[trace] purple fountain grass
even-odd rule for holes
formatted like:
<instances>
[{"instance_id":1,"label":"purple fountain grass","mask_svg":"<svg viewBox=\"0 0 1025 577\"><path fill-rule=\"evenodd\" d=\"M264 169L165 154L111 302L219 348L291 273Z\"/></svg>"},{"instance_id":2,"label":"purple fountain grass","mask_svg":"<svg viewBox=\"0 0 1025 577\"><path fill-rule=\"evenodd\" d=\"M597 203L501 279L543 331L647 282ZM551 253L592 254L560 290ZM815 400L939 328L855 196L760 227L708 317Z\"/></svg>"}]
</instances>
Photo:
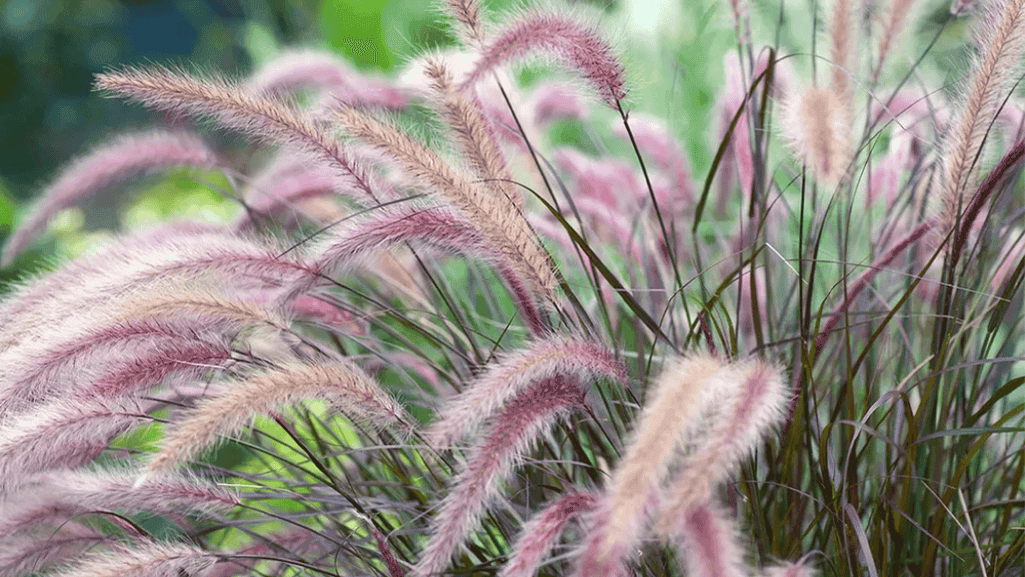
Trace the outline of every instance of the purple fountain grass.
<instances>
[{"instance_id":1,"label":"purple fountain grass","mask_svg":"<svg viewBox=\"0 0 1025 577\"><path fill-rule=\"evenodd\" d=\"M804 561L797 562L788 562L763 568L759 573L759 577L814 577L817 573L813 566Z\"/></svg>"},{"instance_id":2,"label":"purple fountain grass","mask_svg":"<svg viewBox=\"0 0 1025 577\"><path fill-rule=\"evenodd\" d=\"M499 577L532 577L561 535L566 525L572 518L590 510L598 501L598 496L591 492L570 492L558 497L523 526L520 533L509 554L509 559L499 572Z\"/></svg>"},{"instance_id":3,"label":"purple fountain grass","mask_svg":"<svg viewBox=\"0 0 1025 577\"><path fill-rule=\"evenodd\" d=\"M891 136L885 156L878 162L874 164L865 195L865 203L866 209L883 199L887 209L891 209L897 201L902 185L906 182L905 173L910 173L921 160L921 156L918 145L912 132L904 130L900 130Z\"/></svg>"},{"instance_id":4,"label":"purple fountain grass","mask_svg":"<svg viewBox=\"0 0 1025 577\"><path fill-rule=\"evenodd\" d=\"M144 541L130 547L119 547L107 552L90 555L84 561L52 574L56 577L115 577L125 575L136 577L177 577L183 575L201 577L219 560L218 556L193 545Z\"/></svg>"},{"instance_id":5,"label":"purple fountain grass","mask_svg":"<svg viewBox=\"0 0 1025 577\"><path fill-rule=\"evenodd\" d=\"M221 342L229 344L241 332L271 328L287 331L288 320L272 308L259 307L244 301L204 292L184 290L174 286L163 286L155 297L145 293L131 295L108 307L66 315L66 321L59 332L48 334L47 338L12 346L0 354L5 366L0 371L0 391L27 390L36 382L57 379L59 369L77 364L102 362L114 353L123 359L131 347L163 342L189 344L201 341L209 345L202 337L219 335Z\"/></svg>"},{"instance_id":6,"label":"purple fountain grass","mask_svg":"<svg viewBox=\"0 0 1025 577\"><path fill-rule=\"evenodd\" d=\"M877 259L846 292L843 300L836 307L816 338L816 350L820 351L831 333L843 318L848 308L879 272L907 250L912 244L946 226L950 215L942 214L920 224ZM1012 171L1018 167L1025 155L1025 141L1019 141L1008 150L968 201L961 212L960 226L953 236L952 249L953 262L957 262L968 238L972 225L997 187Z\"/></svg>"},{"instance_id":7,"label":"purple fountain grass","mask_svg":"<svg viewBox=\"0 0 1025 577\"><path fill-rule=\"evenodd\" d=\"M359 518L364 522L374 539L383 562L388 570L390 577L405 577L405 571L398 559L394 555L386 537L378 529L369 518L356 512L355 516Z\"/></svg>"},{"instance_id":8,"label":"purple fountain grass","mask_svg":"<svg viewBox=\"0 0 1025 577\"><path fill-rule=\"evenodd\" d=\"M887 58L905 30L905 25L912 8L916 0L891 0L879 39L877 51L878 57L872 76L872 84L876 82Z\"/></svg>"},{"instance_id":9,"label":"purple fountain grass","mask_svg":"<svg viewBox=\"0 0 1025 577\"><path fill-rule=\"evenodd\" d=\"M660 204L664 202L668 211L677 214L694 203L695 189L690 164L681 145L668 129L663 121L643 114L631 114L629 118L630 128L640 152L654 160L655 166L667 174L671 183L671 195L666 198L659 198ZM613 123L613 132L616 136L629 143L630 140L622 121Z\"/></svg>"},{"instance_id":10,"label":"purple fountain grass","mask_svg":"<svg viewBox=\"0 0 1025 577\"><path fill-rule=\"evenodd\" d=\"M1025 139L1014 144L1003 156L986 177L972 196L968 199L960 216L959 226L955 232L951 246L952 262L957 263L960 258L976 220L980 215L989 200L993 197L997 187L1004 183L1008 177L1019 172L1025 153ZM941 222L948 224L946 220L941 216Z\"/></svg>"},{"instance_id":11,"label":"purple fountain grass","mask_svg":"<svg viewBox=\"0 0 1025 577\"><path fill-rule=\"evenodd\" d=\"M393 127L348 107L337 112L337 118L345 129L353 136L395 158L411 176L422 181L464 214L466 221L477 227L486 240L494 249L508 254L518 274L522 276L539 295L550 298L554 295L555 275L548 255L538 243L536 237L523 216L511 201L471 182L435 153Z\"/></svg>"},{"instance_id":12,"label":"purple fountain grass","mask_svg":"<svg viewBox=\"0 0 1025 577\"><path fill-rule=\"evenodd\" d=\"M217 327L217 322L226 324L235 323L239 330L273 329L285 333L291 332L289 327L290 321L284 314L283 304L273 300L269 303L261 303L247 299L245 295L231 294L228 288L221 290L192 289L171 284L160 286L162 290L153 295L145 294L139 299L128 300L123 306L127 317L173 318L179 315L182 320L188 319L190 314L197 318L196 328L203 327L205 322Z\"/></svg>"},{"instance_id":13,"label":"purple fountain grass","mask_svg":"<svg viewBox=\"0 0 1025 577\"><path fill-rule=\"evenodd\" d=\"M519 192L508 169L506 160L497 141L497 137L491 123L485 116L479 101L470 93L456 91L451 75L442 63L429 59L424 70L431 80L442 110L442 115L474 172L481 179L489 183L495 189L495 193L503 196L518 207L522 206Z\"/></svg>"},{"instance_id":14,"label":"purple fountain grass","mask_svg":"<svg viewBox=\"0 0 1025 577\"><path fill-rule=\"evenodd\" d=\"M739 178L740 191L745 195L750 194L753 183L754 170L750 136L750 121L749 106L745 104L747 98L748 88L745 84L740 60L735 52L729 51L724 58L725 88L717 105L719 126L718 133L721 140L726 138L734 118L743 105L744 109L733 126L730 142L719 168L719 193L716 199L716 213L724 216L727 203L733 191L734 182Z\"/></svg>"},{"instance_id":15,"label":"purple fountain grass","mask_svg":"<svg viewBox=\"0 0 1025 577\"><path fill-rule=\"evenodd\" d=\"M10 536L0 539L0 577L18 577L39 573L44 567L60 563L65 563L70 559L79 558L85 552L98 546L112 542L112 538L92 528L76 523L66 523L56 532L50 531L44 535L20 536Z\"/></svg>"},{"instance_id":16,"label":"purple fountain grass","mask_svg":"<svg viewBox=\"0 0 1025 577\"><path fill-rule=\"evenodd\" d=\"M100 193L123 185L146 175L176 167L190 167L208 170L226 167L226 163L199 138L189 133L154 130L146 133L123 136L94 150L66 167L54 181L44 189L29 215L16 227L4 248L0 266L8 266L46 228L53 217L62 210L83 205Z\"/></svg>"},{"instance_id":17,"label":"purple fountain grass","mask_svg":"<svg viewBox=\"0 0 1025 577\"><path fill-rule=\"evenodd\" d=\"M214 291L186 290L175 284L165 284L148 291L138 289L113 301L105 299L91 309L63 315L63 326L54 327L37 321L38 331L32 326L22 327L22 333L28 336L19 343L11 344L0 353L4 366L0 371L0 407L16 399L31 400L39 397L39 392L51 389L65 380L64 390L74 389L76 383L88 383L97 373L87 366L85 372L73 376L69 371L82 371L81 365L89 361L99 370L115 360L131 363L141 357L156 354L155 359L174 355L174 346L195 347L208 351L211 358L230 358L231 342L242 332L251 333L273 329L282 335L291 335L287 318L276 311L275 304L261 307L236 298L224 297ZM164 347L164 353L156 353L151 349L159 344ZM57 312L53 311L43 319L53 317L57 321Z\"/></svg>"},{"instance_id":18,"label":"purple fountain grass","mask_svg":"<svg viewBox=\"0 0 1025 577\"><path fill-rule=\"evenodd\" d=\"M255 92L268 94L297 91L308 88L326 89L333 98L349 105L379 107L396 110L405 108L409 102L401 92L384 81L368 77L355 70L349 64L332 53L314 49L285 50L263 66L249 78L245 85Z\"/></svg>"},{"instance_id":19,"label":"purple fountain grass","mask_svg":"<svg viewBox=\"0 0 1025 577\"><path fill-rule=\"evenodd\" d=\"M466 44L477 45L482 44L486 36L485 28L480 15L481 9L479 3L475 0L446 0L446 4L450 13L461 26L460 35Z\"/></svg>"},{"instance_id":20,"label":"purple fountain grass","mask_svg":"<svg viewBox=\"0 0 1025 577\"><path fill-rule=\"evenodd\" d=\"M916 242L920 240L936 228L939 221L934 218L921 223L871 264L867 270L851 285L847 289L843 299L834 309L829 319L820 331L816 338L816 351L821 351L827 340L829 335L844 318L844 313L855 300L860 293L867 287L874 277Z\"/></svg>"},{"instance_id":21,"label":"purple fountain grass","mask_svg":"<svg viewBox=\"0 0 1025 577\"><path fill-rule=\"evenodd\" d=\"M68 399L60 398L19 415L16 420L7 420L0 424L0 495L7 493L28 481L34 474L51 469L74 467L89 461L102 452L112 439L136 425L149 419L138 405L93 399Z\"/></svg>"},{"instance_id":22,"label":"purple fountain grass","mask_svg":"<svg viewBox=\"0 0 1025 577\"><path fill-rule=\"evenodd\" d=\"M558 420L583 405L584 391L574 379L557 376L536 383L513 398L499 414L495 416L479 442L470 449L465 465L456 476L431 525L431 536L414 571L416 577L434 576L444 570L492 501L498 496L498 484L508 476L527 451L539 438L543 437Z\"/></svg>"},{"instance_id":23,"label":"purple fountain grass","mask_svg":"<svg viewBox=\"0 0 1025 577\"><path fill-rule=\"evenodd\" d=\"M81 470L54 470L32 477L25 488L12 494L0 512L0 534L9 536L35 527L41 524L58 525L78 516L94 512L118 512L124 514L185 514L209 517L221 515L239 504L238 498L229 491L205 481L181 475L154 476L141 486L134 486L137 476L137 472L126 470L97 472Z\"/></svg>"},{"instance_id":24,"label":"purple fountain grass","mask_svg":"<svg viewBox=\"0 0 1025 577\"><path fill-rule=\"evenodd\" d=\"M27 309L31 309L62 294L67 283L81 283L81 276L95 276L111 270L133 265L134 257L147 250L163 253L163 245L176 242L186 242L209 243L209 236L224 236L227 230L222 227L195 223L177 224L158 227L153 230L121 237L118 242L112 242L91 253L79 257L55 270L19 283L0 303L0 324L9 325L12 319ZM168 227L171 231L165 232Z\"/></svg>"},{"instance_id":25,"label":"purple fountain grass","mask_svg":"<svg viewBox=\"0 0 1025 577\"><path fill-rule=\"evenodd\" d=\"M683 512L676 520L672 531L674 539L680 541L681 556L688 577L746 577L751 573L744 560L744 554L736 527L721 508L710 503L695 505Z\"/></svg>"},{"instance_id":26,"label":"purple fountain grass","mask_svg":"<svg viewBox=\"0 0 1025 577\"><path fill-rule=\"evenodd\" d=\"M352 364L339 362L324 362L316 365L287 366L255 375L240 383L223 395L202 401L197 408L186 413L168 433L160 449L147 464L144 478L157 472L167 470L187 460L216 442L218 438L238 434L258 415L269 413L277 408L310 399L326 399L350 418L379 427L396 425L402 432L411 433L413 421L402 406L385 392L368 376Z\"/></svg>"},{"instance_id":27,"label":"purple fountain grass","mask_svg":"<svg viewBox=\"0 0 1025 577\"><path fill-rule=\"evenodd\" d=\"M221 561L204 577L233 577L237 575L252 575L253 566L266 557L275 558L280 551L298 552L303 555L313 552L336 554L338 543L310 528L292 524L288 530L276 531L261 536L261 540L247 544L229 553L220 554Z\"/></svg>"},{"instance_id":28,"label":"purple fountain grass","mask_svg":"<svg viewBox=\"0 0 1025 577\"><path fill-rule=\"evenodd\" d=\"M505 282L524 317L535 333L542 332L544 325L541 314L528 286L518 273L517 261L488 242L480 228L472 225L461 215L449 208L413 203L380 207L339 224L324 232L310 250L316 270L335 273L358 265L373 253L388 247L411 243L480 258L494 265ZM306 290L305 281L290 293Z\"/></svg>"},{"instance_id":29,"label":"purple fountain grass","mask_svg":"<svg viewBox=\"0 0 1025 577\"><path fill-rule=\"evenodd\" d=\"M854 23L860 21L860 14L855 14L860 5L850 0L834 0L833 7L833 17L829 28L830 48L830 89L840 102L839 106L848 121L853 113L853 98L851 78L857 74L856 66L858 61L853 56L858 39L857 35L859 27ZM850 124L846 124L845 128L849 130Z\"/></svg>"},{"instance_id":30,"label":"purple fountain grass","mask_svg":"<svg viewBox=\"0 0 1025 577\"><path fill-rule=\"evenodd\" d=\"M160 385L186 384L193 382L212 370L223 366L233 358L232 336L210 334L206 335L180 333L169 336L137 335L121 337L106 343L86 343L81 350L48 351L50 356L39 355L42 361L31 365L32 369L23 373L15 372L10 383L5 383L0 393L0 418L10 417L59 395L92 396L113 399L130 393L141 394Z\"/></svg>"},{"instance_id":31,"label":"purple fountain grass","mask_svg":"<svg viewBox=\"0 0 1025 577\"><path fill-rule=\"evenodd\" d=\"M367 324L341 305L335 302L330 302L324 298L308 295L302 295L294 300L291 304L291 308L296 316L304 320L316 322L332 330L338 330L351 336L366 335L369 331Z\"/></svg>"},{"instance_id":32,"label":"purple fountain grass","mask_svg":"<svg viewBox=\"0 0 1025 577\"><path fill-rule=\"evenodd\" d=\"M717 359L702 354L693 354L670 362L662 371L634 428L633 439L627 447L623 459L615 469L606 492L592 517L590 529L579 556L575 574L580 576L599 575L626 575L626 554L642 537L647 514L653 502L658 501L659 487L678 448L694 435L708 404L718 392L734 388L738 372Z\"/></svg>"},{"instance_id":33,"label":"purple fountain grass","mask_svg":"<svg viewBox=\"0 0 1025 577\"><path fill-rule=\"evenodd\" d=\"M546 127L553 122L559 120L578 120L582 121L588 118L590 111L579 94L577 88L567 83L547 82L537 87L530 95L526 108L532 111L534 125L541 127Z\"/></svg>"},{"instance_id":34,"label":"purple fountain grass","mask_svg":"<svg viewBox=\"0 0 1025 577\"><path fill-rule=\"evenodd\" d=\"M573 377L585 383L599 379L607 379L614 382L625 383L627 379L625 368L605 346L582 339L559 336L553 336L537 340L528 347L505 355L487 365L487 369L461 394L443 405L435 422L427 432L428 443L436 447L447 447L473 432L517 396L538 382L559 377Z\"/></svg>"},{"instance_id":35,"label":"purple fountain grass","mask_svg":"<svg viewBox=\"0 0 1025 577\"><path fill-rule=\"evenodd\" d=\"M6 339L9 345L36 331L50 329L64 317L67 310L79 310L126 301L126 295L159 292L173 281L196 283L200 281L211 287L230 285L239 290L249 287L262 289L288 286L289 292L279 294L282 304L312 286L321 279L318 271L294 256L286 257L264 244L230 236L194 235L155 244L136 246L134 251L113 250L90 261L86 267L72 263L66 270L58 271L54 280L46 278L13 296L2 313L7 324ZM78 291L59 290L66 283L75 283Z\"/></svg>"},{"instance_id":36,"label":"purple fountain grass","mask_svg":"<svg viewBox=\"0 0 1025 577\"><path fill-rule=\"evenodd\" d=\"M503 260L486 241L481 231L468 223L451 208L414 202L405 202L400 204L379 207L339 223L319 235L316 242L309 249L316 267L326 273L336 275L345 270L358 266L372 254L381 250L411 242L451 252L470 255L500 264Z\"/></svg>"},{"instance_id":37,"label":"purple fountain grass","mask_svg":"<svg viewBox=\"0 0 1025 577\"><path fill-rule=\"evenodd\" d=\"M289 146L327 164L350 181L362 202L376 204L378 198L370 174L363 164L351 157L341 143L327 133L311 118L290 101L253 92L237 83L221 78L198 79L182 71L158 67L143 69L129 67L119 71L111 71L97 76L96 88L106 94L125 97L157 110L200 117L210 117L223 127L256 139Z\"/></svg>"},{"instance_id":38,"label":"purple fountain grass","mask_svg":"<svg viewBox=\"0 0 1025 577\"><path fill-rule=\"evenodd\" d=\"M577 182L578 197L592 199L618 212L625 212L636 209L640 203L648 199L648 190L631 164L623 161L605 158L597 159L571 148L560 148L555 150L553 157L557 166Z\"/></svg>"},{"instance_id":39,"label":"purple fountain grass","mask_svg":"<svg viewBox=\"0 0 1025 577\"><path fill-rule=\"evenodd\" d=\"M958 219L958 213L968 201L964 196L965 192L973 187L977 160L987 132L1004 98L1018 74L1025 49L1025 0L1010 0L997 4L987 4L975 34L975 43L979 50L973 60L972 68L965 85L965 93L951 121L951 128L943 143L939 174L938 211L943 233L952 229Z\"/></svg>"},{"instance_id":40,"label":"purple fountain grass","mask_svg":"<svg viewBox=\"0 0 1025 577\"><path fill-rule=\"evenodd\" d=\"M166 388L195 382L212 371L220 371L234 359L234 350L225 342L219 342L213 339L196 339L195 344L171 343L156 346L128 362L120 361L116 367L82 390L81 395L111 399L130 394L140 395L157 386Z\"/></svg>"},{"instance_id":41,"label":"purple fountain grass","mask_svg":"<svg viewBox=\"0 0 1025 577\"><path fill-rule=\"evenodd\" d=\"M277 160L255 177L248 187L245 197L248 210L241 214L233 229L240 231L249 230L254 223L254 216L257 222L282 220L283 216L298 214L307 215L300 210L303 204L313 199L333 197L338 194L338 188L346 184L330 168L321 164L311 164L300 156L292 155L279 155Z\"/></svg>"},{"instance_id":42,"label":"purple fountain grass","mask_svg":"<svg viewBox=\"0 0 1025 577\"><path fill-rule=\"evenodd\" d=\"M535 11L531 11L501 28L484 45L474 68L463 81L462 89L466 90L482 80L499 67L529 57L548 56L564 62L581 74L593 87L604 102L616 110L618 101L626 97L625 73L611 47L595 29L565 15Z\"/></svg>"},{"instance_id":43,"label":"purple fountain grass","mask_svg":"<svg viewBox=\"0 0 1025 577\"><path fill-rule=\"evenodd\" d=\"M727 394L715 416L709 431L698 441L695 449L682 458L679 472L668 482L670 488L661 511L657 529L666 533L686 512L713 501L715 487L723 482L758 445L772 429L783 422L791 395L780 369L758 360L736 364L731 368L738 380L721 392Z\"/></svg>"},{"instance_id":44,"label":"purple fountain grass","mask_svg":"<svg viewBox=\"0 0 1025 577\"><path fill-rule=\"evenodd\" d=\"M782 105L784 119L781 125L784 135L797 158L812 171L816 178L830 184L838 182L846 169L849 132L845 125L847 121L843 100L830 89L813 87L803 91L793 90L785 97Z\"/></svg>"}]
</instances>

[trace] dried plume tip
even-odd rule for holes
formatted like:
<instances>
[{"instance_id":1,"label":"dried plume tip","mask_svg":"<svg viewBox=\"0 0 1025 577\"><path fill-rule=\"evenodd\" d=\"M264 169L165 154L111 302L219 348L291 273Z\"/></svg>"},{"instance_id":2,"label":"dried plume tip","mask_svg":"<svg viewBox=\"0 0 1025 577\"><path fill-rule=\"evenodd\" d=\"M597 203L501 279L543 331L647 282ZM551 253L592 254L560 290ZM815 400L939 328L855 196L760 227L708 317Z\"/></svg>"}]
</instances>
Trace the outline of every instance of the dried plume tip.
<instances>
[{"instance_id":1,"label":"dried plume tip","mask_svg":"<svg viewBox=\"0 0 1025 577\"><path fill-rule=\"evenodd\" d=\"M500 414L496 415L481 440L470 451L465 465L456 477L431 524L431 536L414 571L415 577L428 577L442 572L498 493L499 483L510 474L513 468L532 445L547 433L558 420L583 404L584 391L574 379L556 377L542 381L523 391L508 403Z\"/></svg>"},{"instance_id":2,"label":"dried plume tip","mask_svg":"<svg viewBox=\"0 0 1025 577\"><path fill-rule=\"evenodd\" d=\"M191 167L208 170L226 166L225 162L198 137L184 132L156 130L139 134L123 136L92 151L64 168L58 177L44 189L29 215L13 232L5 247L0 265L7 266L45 229L52 218L62 210L83 205L97 195L152 173L178 167Z\"/></svg>"},{"instance_id":3,"label":"dried plume tip","mask_svg":"<svg viewBox=\"0 0 1025 577\"><path fill-rule=\"evenodd\" d=\"M159 67L144 69L130 67L97 75L95 88L107 94L124 97L158 110L195 117L209 117L221 126L252 138L292 147L326 163L344 177L349 179L362 201L376 204L377 198L369 175L364 166L345 151L342 145L292 102L278 97L257 93L237 83L218 77L203 78L191 76L183 71Z\"/></svg>"},{"instance_id":4,"label":"dried plume tip","mask_svg":"<svg viewBox=\"0 0 1025 577\"><path fill-rule=\"evenodd\" d=\"M324 363L316 365L295 366L272 370L252 377L236 386L221 396L204 401L195 409L188 412L167 435L161 448L147 464L147 475L169 469L190 458L215 443L219 437L237 434L248 425L255 416L269 413L279 407L314 398L329 400L347 416L374 425L397 425L409 433L412 421L401 405L380 388L372 379L355 366L347 363Z\"/></svg>"},{"instance_id":5,"label":"dried plume tip","mask_svg":"<svg viewBox=\"0 0 1025 577\"><path fill-rule=\"evenodd\" d=\"M615 109L626 94L624 70L607 41L594 29L564 15L532 11L513 21L489 39L482 48L476 65L463 82L462 89L467 90L499 67L528 57L545 56L552 57L567 63L585 77L604 102Z\"/></svg>"}]
</instances>

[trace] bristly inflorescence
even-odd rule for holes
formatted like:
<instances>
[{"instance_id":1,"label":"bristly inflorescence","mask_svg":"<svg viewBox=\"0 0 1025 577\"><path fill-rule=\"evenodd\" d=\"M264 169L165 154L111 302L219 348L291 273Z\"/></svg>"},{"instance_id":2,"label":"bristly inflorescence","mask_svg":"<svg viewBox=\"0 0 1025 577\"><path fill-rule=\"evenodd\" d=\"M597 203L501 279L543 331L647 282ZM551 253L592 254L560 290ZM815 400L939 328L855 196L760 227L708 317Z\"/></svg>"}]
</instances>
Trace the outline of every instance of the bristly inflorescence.
<instances>
[{"instance_id":1,"label":"bristly inflorescence","mask_svg":"<svg viewBox=\"0 0 1025 577\"><path fill-rule=\"evenodd\" d=\"M423 54L400 80L367 74L323 49L288 49L243 79L166 66L122 67L96 76L97 91L163 113L170 124L112 140L72 162L42 191L6 243L3 262L28 254L50 223L100 197L115 197L145 178L183 169L217 186L234 213L219 223L169 222L147 230L127 229L43 273L17 281L0 301L0 577L379 575L619 576L1008 575L1025 542L1013 529L1022 498L1020 359L1025 233L1018 221L1017 178L1025 152L1012 66L1022 58L1022 0L995 1L979 9L970 74L951 96L896 78L915 11L910 0L895 0L871 13L851 0L819 6L826 41L799 46L764 43L744 1L726 7L737 42L724 59L717 103L685 114L692 135L646 108L644 89L631 93L620 49L579 12L532 8L501 16L474 0L437 1L460 48ZM243 137L233 150L204 135L211 128Z\"/></svg>"}]
</instances>

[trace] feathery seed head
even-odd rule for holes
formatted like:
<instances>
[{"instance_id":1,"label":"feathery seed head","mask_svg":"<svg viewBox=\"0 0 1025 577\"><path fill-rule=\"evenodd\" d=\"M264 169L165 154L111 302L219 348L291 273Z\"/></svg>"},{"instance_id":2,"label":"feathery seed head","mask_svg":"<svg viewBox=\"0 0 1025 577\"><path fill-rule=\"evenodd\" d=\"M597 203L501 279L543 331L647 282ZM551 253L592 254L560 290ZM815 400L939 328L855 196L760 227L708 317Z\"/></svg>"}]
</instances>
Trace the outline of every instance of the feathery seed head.
<instances>
[{"instance_id":1,"label":"feathery seed head","mask_svg":"<svg viewBox=\"0 0 1025 577\"><path fill-rule=\"evenodd\" d=\"M829 89L813 87L804 91L788 93L783 104L784 119L782 130L798 160L811 170L815 177L827 183L836 183L845 172L848 153L849 130L846 126L842 102L836 93Z\"/></svg>"},{"instance_id":2,"label":"feathery seed head","mask_svg":"<svg viewBox=\"0 0 1025 577\"><path fill-rule=\"evenodd\" d=\"M189 133L155 130L139 134L123 136L94 150L68 165L62 172L41 194L30 214L13 232L4 249L0 266L7 266L45 229L52 218L62 210L82 205L102 193L154 172L182 166L208 170L226 166L225 161L199 138Z\"/></svg>"},{"instance_id":3,"label":"feathery seed head","mask_svg":"<svg viewBox=\"0 0 1025 577\"><path fill-rule=\"evenodd\" d=\"M520 18L506 25L489 39L482 49L476 66L461 85L464 90L474 85L498 67L529 57L548 56L565 62L586 78L604 102L614 108L626 96L625 73L611 47L595 29L564 15L540 12L529 12Z\"/></svg>"}]
</instances>

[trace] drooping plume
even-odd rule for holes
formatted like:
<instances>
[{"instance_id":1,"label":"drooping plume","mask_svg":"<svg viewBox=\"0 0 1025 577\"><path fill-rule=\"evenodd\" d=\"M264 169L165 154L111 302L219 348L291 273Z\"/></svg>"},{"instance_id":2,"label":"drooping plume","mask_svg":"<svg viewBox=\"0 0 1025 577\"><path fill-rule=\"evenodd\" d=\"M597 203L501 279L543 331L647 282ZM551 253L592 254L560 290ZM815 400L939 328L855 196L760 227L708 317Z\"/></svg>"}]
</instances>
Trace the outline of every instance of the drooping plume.
<instances>
[{"instance_id":1,"label":"drooping plume","mask_svg":"<svg viewBox=\"0 0 1025 577\"><path fill-rule=\"evenodd\" d=\"M0 426L0 495L20 486L34 474L51 469L73 467L91 460L106 448L111 439L149 418L139 408L117 402L83 399L60 399L41 406Z\"/></svg>"},{"instance_id":2,"label":"drooping plume","mask_svg":"<svg viewBox=\"0 0 1025 577\"><path fill-rule=\"evenodd\" d=\"M177 543L160 543L153 541L148 541L129 548L121 547L109 552L98 553L88 556L84 561L53 574L56 577L113 577L129 575L136 577L170 577L184 575L202 577L217 561L219 556L195 546Z\"/></svg>"},{"instance_id":3,"label":"drooping plume","mask_svg":"<svg viewBox=\"0 0 1025 577\"><path fill-rule=\"evenodd\" d=\"M677 520L673 532L681 552L680 556L686 568L688 577L744 577L750 574L750 569L745 566L743 549L739 543L739 537L733 523L720 507L709 504L701 504L686 510Z\"/></svg>"},{"instance_id":4,"label":"drooping plume","mask_svg":"<svg viewBox=\"0 0 1025 577\"><path fill-rule=\"evenodd\" d=\"M434 152L393 127L351 108L338 110L336 117L348 132L365 143L381 150L396 159L410 176L421 181L464 213L466 220L476 226L487 241L494 249L508 254L518 272L539 295L551 298L554 293L555 276L549 257L538 243L525 218L510 200L470 181Z\"/></svg>"},{"instance_id":5,"label":"drooping plume","mask_svg":"<svg viewBox=\"0 0 1025 577\"><path fill-rule=\"evenodd\" d=\"M570 492L559 497L524 525L517 540L513 545L507 562L502 568L499 577L532 577L543 559L548 555L570 520L593 507L598 500L598 496L590 492Z\"/></svg>"},{"instance_id":6,"label":"drooping plume","mask_svg":"<svg viewBox=\"0 0 1025 577\"><path fill-rule=\"evenodd\" d=\"M551 57L563 62L583 76L592 86L604 102L613 108L626 96L625 73L610 45L595 29L565 15L533 11L526 14L506 25L489 39L480 52L480 56L474 68L463 82L463 89L471 87L483 79L498 67L531 57Z\"/></svg>"},{"instance_id":7,"label":"drooping plume","mask_svg":"<svg viewBox=\"0 0 1025 577\"><path fill-rule=\"evenodd\" d=\"M711 427L696 444L695 448L682 458L678 473L668 481L670 488L660 515L659 527L663 531L668 531L689 511L713 501L715 488L729 476L773 428L779 424L786 413L789 391L779 369L758 359L740 363L731 367L735 380L730 386L722 389L719 393L726 396L720 402Z\"/></svg>"},{"instance_id":8,"label":"drooping plume","mask_svg":"<svg viewBox=\"0 0 1025 577\"><path fill-rule=\"evenodd\" d=\"M237 434L256 416L306 399L319 398L331 401L337 408L350 417L369 424L397 426L408 433L412 422L401 405L380 388L372 379L353 365L345 363L323 363L316 365L286 367L259 374L237 385L223 395L201 402L197 408L187 413L167 435L159 451L147 464L148 474L169 469L187 460L216 442L218 438Z\"/></svg>"},{"instance_id":9,"label":"drooping plume","mask_svg":"<svg viewBox=\"0 0 1025 577\"><path fill-rule=\"evenodd\" d=\"M534 383L561 375L574 377L586 382L601 378L622 382L626 379L625 369L605 347L584 340L561 337L552 337L536 341L529 347L509 354L489 364L487 370L476 379L472 386L443 406L436 421L428 431L428 439L435 446L442 447L455 443L474 430L502 408L511 399Z\"/></svg>"},{"instance_id":10,"label":"drooping plume","mask_svg":"<svg viewBox=\"0 0 1025 577\"><path fill-rule=\"evenodd\" d=\"M157 110L197 117L211 118L224 128L237 131L251 138L292 147L326 163L352 182L354 189L359 191L363 202L376 203L377 198L375 188L364 165L349 155L340 142L326 132L311 118L300 110L293 102L277 97L256 93L237 83L219 77L200 78L189 75L182 71L159 67L144 69L127 67L121 70L104 73L96 77L96 88L106 94L125 97Z\"/></svg>"},{"instance_id":11,"label":"drooping plume","mask_svg":"<svg viewBox=\"0 0 1025 577\"><path fill-rule=\"evenodd\" d=\"M286 50L266 64L250 77L245 84L255 92L269 94L294 92L307 88L325 89L330 97L348 105L361 106L375 106L390 109L399 109L407 107L407 99L401 92L384 81L363 75L346 62L330 52L312 49Z\"/></svg>"},{"instance_id":12,"label":"drooping plume","mask_svg":"<svg viewBox=\"0 0 1025 577\"><path fill-rule=\"evenodd\" d=\"M558 420L582 404L583 391L574 379L556 377L542 381L523 391L508 403L500 414L496 415L480 441L469 452L465 466L456 476L431 525L431 536L414 571L415 577L429 577L443 571L498 492L498 484L509 475L515 465L532 445L545 435Z\"/></svg>"},{"instance_id":13,"label":"drooping plume","mask_svg":"<svg viewBox=\"0 0 1025 577\"><path fill-rule=\"evenodd\" d=\"M30 529L40 523L59 525L77 516L97 512L117 512L125 514L188 514L208 516L226 512L238 503L237 497L222 488L207 482L181 475L173 474L152 477L140 486L134 486L136 474L127 470L94 472L85 470L55 470L29 478L29 487L14 494L0 511L0 534L9 535Z\"/></svg>"},{"instance_id":14,"label":"drooping plume","mask_svg":"<svg viewBox=\"0 0 1025 577\"><path fill-rule=\"evenodd\" d=\"M45 229L52 218L60 211L85 204L99 194L121 186L146 175L176 167L192 167L208 170L225 166L225 162L199 138L188 133L155 130L150 132L124 136L97 148L66 167L56 179L44 189L26 219L14 230L5 247L0 266L7 266Z\"/></svg>"}]
</instances>

